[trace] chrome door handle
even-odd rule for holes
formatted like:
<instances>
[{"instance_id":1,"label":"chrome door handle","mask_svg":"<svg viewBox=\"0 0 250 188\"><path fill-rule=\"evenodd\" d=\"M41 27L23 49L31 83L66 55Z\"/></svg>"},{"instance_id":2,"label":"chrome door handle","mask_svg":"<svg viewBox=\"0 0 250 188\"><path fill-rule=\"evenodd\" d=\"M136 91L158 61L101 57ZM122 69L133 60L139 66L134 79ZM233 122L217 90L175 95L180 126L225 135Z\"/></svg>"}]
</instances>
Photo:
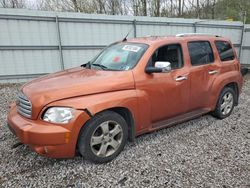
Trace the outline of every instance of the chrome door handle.
<instances>
[{"instance_id":1,"label":"chrome door handle","mask_svg":"<svg viewBox=\"0 0 250 188\"><path fill-rule=\"evenodd\" d=\"M175 79L176 81L180 81L187 80L187 77L185 76L180 76Z\"/></svg>"},{"instance_id":2,"label":"chrome door handle","mask_svg":"<svg viewBox=\"0 0 250 188\"><path fill-rule=\"evenodd\" d=\"M217 74L219 72L217 70L213 70L208 72L210 75Z\"/></svg>"}]
</instances>

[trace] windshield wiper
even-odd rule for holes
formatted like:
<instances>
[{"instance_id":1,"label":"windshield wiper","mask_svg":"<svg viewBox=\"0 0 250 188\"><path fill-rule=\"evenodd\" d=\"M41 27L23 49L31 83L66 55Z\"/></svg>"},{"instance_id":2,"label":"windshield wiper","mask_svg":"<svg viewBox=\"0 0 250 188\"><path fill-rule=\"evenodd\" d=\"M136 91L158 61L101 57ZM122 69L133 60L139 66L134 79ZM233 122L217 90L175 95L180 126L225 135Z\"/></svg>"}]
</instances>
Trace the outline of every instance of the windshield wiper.
<instances>
[{"instance_id":1,"label":"windshield wiper","mask_svg":"<svg viewBox=\"0 0 250 188\"><path fill-rule=\"evenodd\" d=\"M97 64L94 63L90 65L93 66L91 65L99 67L103 70L108 70L108 67L104 66L105 65Z\"/></svg>"},{"instance_id":2,"label":"windshield wiper","mask_svg":"<svg viewBox=\"0 0 250 188\"><path fill-rule=\"evenodd\" d=\"M90 68L90 70L92 65L95 66L99 67L103 70L108 70L108 67L105 66L100 64L94 64L96 63L91 64L91 63L89 60L86 64L82 64L81 67L83 67Z\"/></svg>"}]
</instances>

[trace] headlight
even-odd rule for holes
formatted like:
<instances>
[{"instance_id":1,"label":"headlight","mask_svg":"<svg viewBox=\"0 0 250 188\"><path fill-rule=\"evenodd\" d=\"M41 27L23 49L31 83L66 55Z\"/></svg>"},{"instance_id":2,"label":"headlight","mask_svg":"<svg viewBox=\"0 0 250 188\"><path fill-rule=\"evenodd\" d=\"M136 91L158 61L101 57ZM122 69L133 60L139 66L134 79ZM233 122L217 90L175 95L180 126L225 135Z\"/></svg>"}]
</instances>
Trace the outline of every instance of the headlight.
<instances>
[{"instance_id":1,"label":"headlight","mask_svg":"<svg viewBox=\"0 0 250 188\"><path fill-rule=\"evenodd\" d=\"M50 107L52 108L48 108L43 117L43 120L46 121L54 123L60 123L65 124L69 122L74 116L74 109L66 107Z\"/></svg>"}]
</instances>

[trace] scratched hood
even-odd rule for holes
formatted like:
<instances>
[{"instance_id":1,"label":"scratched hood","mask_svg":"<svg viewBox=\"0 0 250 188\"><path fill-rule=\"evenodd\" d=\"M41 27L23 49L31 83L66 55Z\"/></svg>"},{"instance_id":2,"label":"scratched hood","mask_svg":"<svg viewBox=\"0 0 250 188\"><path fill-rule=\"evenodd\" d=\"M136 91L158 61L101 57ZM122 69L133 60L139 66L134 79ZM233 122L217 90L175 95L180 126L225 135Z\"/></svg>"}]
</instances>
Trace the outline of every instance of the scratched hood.
<instances>
[{"instance_id":1,"label":"scratched hood","mask_svg":"<svg viewBox=\"0 0 250 188\"><path fill-rule=\"evenodd\" d=\"M37 108L42 107L54 101L73 97L113 91L119 90L132 89L134 88L134 82L133 78L132 71L106 71L90 69L79 67L47 75L29 82L22 87L22 91L31 101L33 107Z\"/></svg>"}]
</instances>

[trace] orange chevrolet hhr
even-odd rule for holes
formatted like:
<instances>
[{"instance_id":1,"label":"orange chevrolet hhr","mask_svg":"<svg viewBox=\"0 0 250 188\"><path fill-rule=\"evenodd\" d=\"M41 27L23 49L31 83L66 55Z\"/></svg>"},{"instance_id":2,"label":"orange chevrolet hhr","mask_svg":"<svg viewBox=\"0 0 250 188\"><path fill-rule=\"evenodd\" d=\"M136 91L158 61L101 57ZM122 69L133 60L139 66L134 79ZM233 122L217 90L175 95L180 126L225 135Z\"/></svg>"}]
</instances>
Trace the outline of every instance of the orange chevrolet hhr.
<instances>
[{"instance_id":1,"label":"orange chevrolet hhr","mask_svg":"<svg viewBox=\"0 0 250 188\"><path fill-rule=\"evenodd\" d=\"M133 141L138 135L173 125L202 115L210 112L215 117L222 119L230 115L235 105L237 105L243 82L235 49L229 40L222 37L202 34L180 34L175 36L163 37L146 37L124 40L110 45L91 61L78 67L45 76L34 80L26 84L21 88L15 103L11 105L7 120L10 130L19 138L21 142L28 145L39 154L56 158L64 158L73 157L78 153L88 160L99 163L107 162L115 158L123 149L127 141Z\"/></svg>"}]
</instances>

